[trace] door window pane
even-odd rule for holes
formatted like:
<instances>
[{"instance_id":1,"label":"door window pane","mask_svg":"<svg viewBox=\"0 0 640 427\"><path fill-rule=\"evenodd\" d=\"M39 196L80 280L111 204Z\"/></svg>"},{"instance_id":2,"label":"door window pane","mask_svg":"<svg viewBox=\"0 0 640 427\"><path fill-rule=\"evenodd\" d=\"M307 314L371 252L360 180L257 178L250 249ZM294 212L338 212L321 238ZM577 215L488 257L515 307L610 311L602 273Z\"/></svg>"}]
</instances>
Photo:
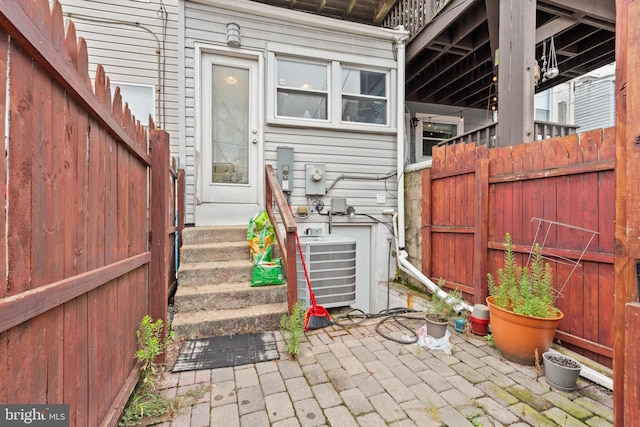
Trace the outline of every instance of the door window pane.
<instances>
[{"instance_id":1,"label":"door window pane","mask_svg":"<svg viewBox=\"0 0 640 427\"><path fill-rule=\"evenodd\" d=\"M249 79L250 75L248 69L217 65L212 65L212 136L211 145L212 161L211 183L236 183L247 184L249 176L248 166L249 162Z\"/></svg>"}]
</instances>

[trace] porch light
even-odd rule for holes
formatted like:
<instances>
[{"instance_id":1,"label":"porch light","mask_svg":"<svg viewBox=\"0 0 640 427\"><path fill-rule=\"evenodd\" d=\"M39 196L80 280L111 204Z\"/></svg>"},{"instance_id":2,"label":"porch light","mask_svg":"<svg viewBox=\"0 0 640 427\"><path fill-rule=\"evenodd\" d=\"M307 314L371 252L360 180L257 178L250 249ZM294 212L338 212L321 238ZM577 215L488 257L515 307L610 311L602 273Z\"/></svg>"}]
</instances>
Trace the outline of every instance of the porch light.
<instances>
[{"instance_id":1,"label":"porch light","mask_svg":"<svg viewBox=\"0 0 640 427\"><path fill-rule=\"evenodd\" d=\"M226 37L227 45L231 47L241 47L241 41L240 28L238 24L234 23L228 23L226 26Z\"/></svg>"}]
</instances>

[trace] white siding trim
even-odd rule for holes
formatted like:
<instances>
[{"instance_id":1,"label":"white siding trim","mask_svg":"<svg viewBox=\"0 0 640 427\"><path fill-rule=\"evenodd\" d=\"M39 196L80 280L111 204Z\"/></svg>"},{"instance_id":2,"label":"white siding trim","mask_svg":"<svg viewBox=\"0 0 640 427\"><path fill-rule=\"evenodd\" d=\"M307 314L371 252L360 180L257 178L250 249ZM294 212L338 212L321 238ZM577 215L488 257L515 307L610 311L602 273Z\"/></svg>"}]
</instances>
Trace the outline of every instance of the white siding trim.
<instances>
[{"instance_id":1,"label":"white siding trim","mask_svg":"<svg viewBox=\"0 0 640 427\"><path fill-rule=\"evenodd\" d=\"M267 47L268 51L278 54L283 54L302 58L306 58L312 61L321 59L329 61L338 61L343 65L354 66L392 69L397 69L397 62L389 59L375 58L370 56L358 55L346 53L332 52L320 49L311 49L307 47L289 45L285 45L281 43L273 42L268 42ZM392 50L392 45L390 42L388 50Z\"/></svg>"}]
</instances>

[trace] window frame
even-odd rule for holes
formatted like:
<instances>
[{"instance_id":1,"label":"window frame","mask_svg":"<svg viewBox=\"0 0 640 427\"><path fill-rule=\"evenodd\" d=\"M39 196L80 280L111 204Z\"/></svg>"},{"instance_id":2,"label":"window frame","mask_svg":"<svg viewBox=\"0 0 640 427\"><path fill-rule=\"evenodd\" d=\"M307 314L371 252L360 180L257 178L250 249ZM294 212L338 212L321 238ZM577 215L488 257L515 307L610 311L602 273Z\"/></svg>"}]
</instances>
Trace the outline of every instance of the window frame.
<instances>
[{"instance_id":1,"label":"window frame","mask_svg":"<svg viewBox=\"0 0 640 427\"><path fill-rule=\"evenodd\" d=\"M432 155L425 155L423 152L423 132L425 124L430 122L433 125L441 124L452 125L457 125L457 136L458 136L464 133L464 120L459 116L452 116L436 114L418 113L414 116L418 119L418 122L415 131L416 138L415 139L415 150L416 162L428 161L432 159Z\"/></svg>"},{"instance_id":2,"label":"window frame","mask_svg":"<svg viewBox=\"0 0 640 427\"><path fill-rule=\"evenodd\" d=\"M350 125L357 124L362 125L385 126L389 126L390 122L390 91L390 74L388 70L386 71L379 69L350 64L340 63L340 85L342 86L344 74L344 70L347 69L377 73L385 75L385 96L370 95L345 92L341 86L339 90L340 94L340 123ZM376 123L357 121L351 121L343 120L342 115L342 102L346 97L361 100L384 100L385 104L385 123Z\"/></svg>"},{"instance_id":3,"label":"window frame","mask_svg":"<svg viewBox=\"0 0 640 427\"><path fill-rule=\"evenodd\" d=\"M397 80L397 63L393 60L367 57L350 54L308 49L274 43L269 43L267 54L267 94L266 113L267 125L276 125L292 127L322 128L346 131L381 133L396 133L397 119L393 112L398 101L395 87ZM279 59L313 63L327 63L329 68L328 93L328 113L327 120L282 116L277 116L277 63ZM385 124L361 122L350 122L342 120L342 67L360 70L383 73L386 77L385 81L387 94L386 99L387 103L386 110L387 119Z\"/></svg>"},{"instance_id":4,"label":"window frame","mask_svg":"<svg viewBox=\"0 0 640 427\"><path fill-rule=\"evenodd\" d=\"M331 122L331 64L326 61L302 60L289 57L276 57L275 68L275 79L278 80L278 65L280 60L305 64L316 65L324 65L326 69L326 90L316 89L311 89L299 88L291 86L281 86L279 81L273 83L275 86L275 118L291 120L299 120L317 122ZM278 95L283 92L304 94L308 94L312 95L317 94L322 94L326 95L326 99L327 119L321 119L310 117L309 118L294 116L278 115Z\"/></svg>"}]
</instances>

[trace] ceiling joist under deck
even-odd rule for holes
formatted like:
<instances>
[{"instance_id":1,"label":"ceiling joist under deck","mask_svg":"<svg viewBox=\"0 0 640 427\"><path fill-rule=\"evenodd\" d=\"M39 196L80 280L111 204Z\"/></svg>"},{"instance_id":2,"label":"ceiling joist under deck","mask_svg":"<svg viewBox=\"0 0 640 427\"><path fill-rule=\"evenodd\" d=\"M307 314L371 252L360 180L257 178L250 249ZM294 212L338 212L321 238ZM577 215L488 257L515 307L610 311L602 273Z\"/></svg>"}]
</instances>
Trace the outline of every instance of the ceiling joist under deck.
<instances>
[{"instance_id":1,"label":"ceiling joist under deck","mask_svg":"<svg viewBox=\"0 0 640 427\"><path fill-rule=\"evenodd\" d=\"M487 108L492 80L495 50L498 45L500 0L451 0L440 12L441 16L437 17L410 41L407 50L407 99L420 102L440 103L465 108ZM534 91L541 91L614 61L615 57L615 0L537 0L536 5L536 48L531 57L541 64L543 42L548 57L550 37L554 39L560 73L558 77L538 84ZM462 44L475 46L465 57L460 57Z\"/></svg>"}]
</instances>

